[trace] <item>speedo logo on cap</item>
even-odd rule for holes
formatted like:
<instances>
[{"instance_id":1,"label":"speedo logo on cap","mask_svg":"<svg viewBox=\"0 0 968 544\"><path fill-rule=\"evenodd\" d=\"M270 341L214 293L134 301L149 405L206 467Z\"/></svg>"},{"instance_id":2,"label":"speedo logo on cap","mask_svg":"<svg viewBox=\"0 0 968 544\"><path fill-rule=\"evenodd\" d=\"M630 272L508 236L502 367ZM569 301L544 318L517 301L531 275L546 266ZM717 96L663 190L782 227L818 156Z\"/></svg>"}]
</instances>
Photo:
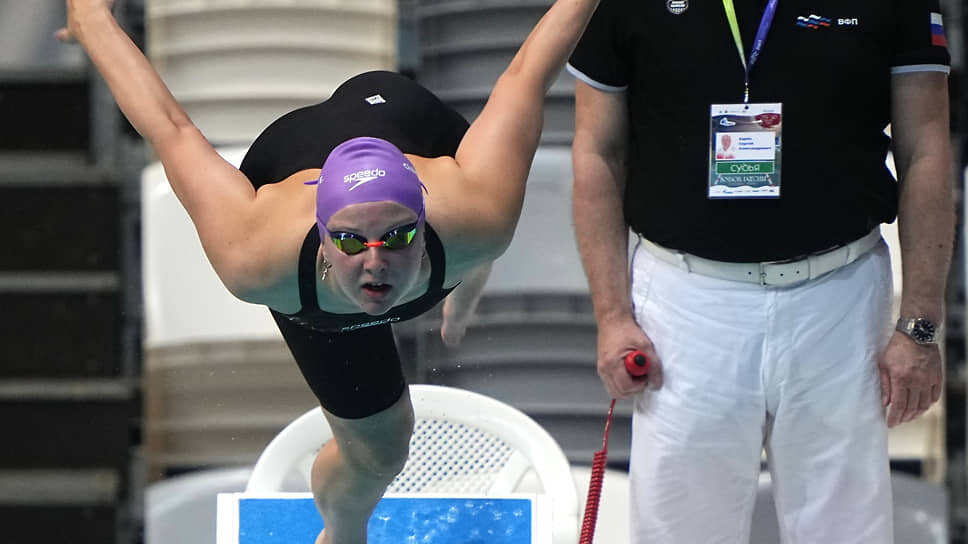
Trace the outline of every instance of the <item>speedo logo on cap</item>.
<instances>
[{"instance_id":1,"label":"speedo logo on cap","mask_svg":"<svg viewBox=\"0 0 968 544\"><path fill-rule=\"evenodd\" d=\"M368 169L355 172L344 176L343 183L356 183L349 189L349 192L366 183L387 175L386 171L382 169Z\"/></svg>"}]
</instances>

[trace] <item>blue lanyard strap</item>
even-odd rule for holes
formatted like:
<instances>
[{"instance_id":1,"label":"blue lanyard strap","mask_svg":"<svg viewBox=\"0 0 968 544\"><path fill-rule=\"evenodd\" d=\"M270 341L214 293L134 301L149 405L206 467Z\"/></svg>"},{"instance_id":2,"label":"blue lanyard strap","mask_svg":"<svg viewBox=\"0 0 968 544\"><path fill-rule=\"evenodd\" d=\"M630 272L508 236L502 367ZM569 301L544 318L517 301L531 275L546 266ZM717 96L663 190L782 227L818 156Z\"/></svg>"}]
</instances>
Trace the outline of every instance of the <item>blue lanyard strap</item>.
<instances>
[{"instance_id":1,"label":"blue lanyard strap","mask_svg":"<svg viewBox=\"0 0 968 544\"><path fill-rule=\"evenodd\" d=\"M744 102L749 103L749 75L763 48L777 8L778 0L769 0L768 4L761 19L752 48L748 63L744 51L741 34L738 23L733 0L723 0L724 8L740 58L744 68L745 83Z\"/></svg>"}]
</instances>

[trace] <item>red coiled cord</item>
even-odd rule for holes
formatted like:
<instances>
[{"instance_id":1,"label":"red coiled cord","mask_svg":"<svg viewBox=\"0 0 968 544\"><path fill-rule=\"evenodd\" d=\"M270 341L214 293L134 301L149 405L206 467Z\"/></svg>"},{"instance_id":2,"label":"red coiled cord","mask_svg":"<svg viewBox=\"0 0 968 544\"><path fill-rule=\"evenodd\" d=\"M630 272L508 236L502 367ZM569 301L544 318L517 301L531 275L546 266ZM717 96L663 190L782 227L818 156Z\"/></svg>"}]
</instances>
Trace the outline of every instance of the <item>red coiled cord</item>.
<instances>
[{"instance_id":1,"label":"red coiled cord","mask_svg":"<svg viewBox=\"0 0 968 544\"><path fill-rule=\"evenodd\" d=\"M604 475L606 467L608 450L608 441L616 399L612 399L608 413L605 429L602 450L594 454L589 487L580 535L579 544L592 544L597 520ZM645 376L649 369L649 362L645 354L640 351L633 351L624 358L625 366L630 375L638 377Z\"/></svg>"},{"instance_id":2,"label":"red coiled cord","mask_svg":"<svg viewBox=\"0 0 968 544\"><path fill-rule=\"evenodd\" d=\"M608 440L616 400L612 399L606 423L603 446L602 450L594 454L590 480L585 510L580 536L579 544L592 544L596 526L605 469L607 460Z\"/></svg>"}]
</instances>

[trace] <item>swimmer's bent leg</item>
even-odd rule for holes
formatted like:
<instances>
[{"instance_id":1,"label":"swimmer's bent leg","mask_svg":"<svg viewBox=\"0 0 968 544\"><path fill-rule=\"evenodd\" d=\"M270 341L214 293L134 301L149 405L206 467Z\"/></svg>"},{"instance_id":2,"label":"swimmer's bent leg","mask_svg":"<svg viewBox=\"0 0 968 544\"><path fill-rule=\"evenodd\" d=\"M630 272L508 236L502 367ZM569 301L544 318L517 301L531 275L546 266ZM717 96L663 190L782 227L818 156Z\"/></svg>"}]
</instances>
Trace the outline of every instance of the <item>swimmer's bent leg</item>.
<instances>
[{"instance_id":1,"label":"swimmer's bent leg","mask_svg":"<svg viewBox=\"0 0 968 544\"><path fill-rule=\"evenodd\" d=\"M272 313L307 382L319 400L335 437L318 452L312 471L312 491L326 528L317 544L366 544L366 527L371 514L388 486L402 469L407 459L414 422L413 410L390 324L341 333L321 332L302 327L279 314Z\"/></svg>"},{"instance_id":2,"label":"swimmer's bent leg","mask_svg":"<svg viewBox=\"0 0 968 544\"><path fill-rule=\"evenodd\" d=\"M366 529L370 516L388 486L402 469L407 459L414 418L409 392L405 391L395 404L377 414L357 419L344 419L323 410L335 437L320 450L312 468L312 489L316 503L324 520L326 529L320 544L366 544Z\"/></svg>"}]
</instances>

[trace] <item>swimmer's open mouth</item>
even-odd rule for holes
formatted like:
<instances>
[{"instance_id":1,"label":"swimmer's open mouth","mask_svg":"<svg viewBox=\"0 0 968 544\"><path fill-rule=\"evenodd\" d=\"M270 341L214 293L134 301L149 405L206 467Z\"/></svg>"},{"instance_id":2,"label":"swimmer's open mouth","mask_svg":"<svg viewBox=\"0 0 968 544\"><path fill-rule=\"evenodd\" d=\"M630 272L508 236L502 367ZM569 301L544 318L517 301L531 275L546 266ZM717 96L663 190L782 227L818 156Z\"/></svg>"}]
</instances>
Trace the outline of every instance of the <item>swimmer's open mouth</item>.
<instances>
[{"instance_id":1,"label":"swimmer's open mouth","mask_svg":"<svg viewBox=\"0 0 968 544\"><path fill-rule=\"evenodd\" d=\"M361 287L367 292L376 294L388 292L392 287L391 285L382 283L366 283Z\"/></svg>"}]
</instances>

